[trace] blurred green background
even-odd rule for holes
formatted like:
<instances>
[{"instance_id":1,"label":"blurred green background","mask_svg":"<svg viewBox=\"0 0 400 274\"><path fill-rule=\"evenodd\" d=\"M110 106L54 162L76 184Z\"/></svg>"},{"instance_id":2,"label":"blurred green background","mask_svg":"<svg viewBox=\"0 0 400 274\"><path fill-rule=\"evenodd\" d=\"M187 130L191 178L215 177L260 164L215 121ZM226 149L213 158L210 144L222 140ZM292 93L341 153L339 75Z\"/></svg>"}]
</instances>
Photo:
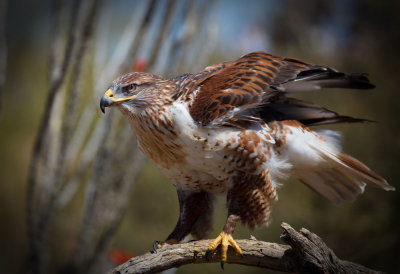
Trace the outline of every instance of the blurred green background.
<instances>
[{"instance_id":1,"label":"blurred green background","mask_svg":"<svg viewBox=\"0 0 400 274\"><path fill-rule=\"evenodd\" d=\"M359 159L385 178L399 190L400 170L400 109L399 102L400 20L399 15L400 5L397 1L220 1L214 6L217 19L216 30L219 36L209 64L234 59L252 50L264 50L280 56L289 56L305 60L312 63L323 64L348 72L369 72L371 80L378 88L368 91L328 90L296 95L344 114L378 121L377 123L333 125L328 127L342 132L344 136L344 151ZM46 98L47 84L48 54L50 9L51 1L9 1L6 26L8 57L2 109L0 116L0 273L16 273L20 268L27 249L25 214L27 173L33 145ZM316 195L302 184L294 180L288 180L279 191L279 201L273 205L273 222L267 227L251 231L239 225L235 233L235 238L248 238L251 234L263 241L280 242L280 223L285 221L297 229L304 227L318 234L340 258L356 262L371 268L391 273L400 273L400 219L397 211L400 207L400 192L386 192L370 187L353 203L335 207ZM116 235L114 243L115 247L138 254L150 251L153 240L162 240L172 231L178 216L178 202L174 188L152 163L148 163L143 170L130 199L130 204ZM80 208L79 195L57 218L52 235L55 263L62 262L76 237ZM218 264L182 266L177 273L221 273ZM212 238L217 236L225 221L226 216L225 201L220 197ZM230 273L262 273L263 269L228 264L225 268ZM126 5L136 4L129 1L114 1L122 11ZM100 98L92 98L96 105ZM126 12L120 16L130 16Z\"/></svg>"}]
</instances>

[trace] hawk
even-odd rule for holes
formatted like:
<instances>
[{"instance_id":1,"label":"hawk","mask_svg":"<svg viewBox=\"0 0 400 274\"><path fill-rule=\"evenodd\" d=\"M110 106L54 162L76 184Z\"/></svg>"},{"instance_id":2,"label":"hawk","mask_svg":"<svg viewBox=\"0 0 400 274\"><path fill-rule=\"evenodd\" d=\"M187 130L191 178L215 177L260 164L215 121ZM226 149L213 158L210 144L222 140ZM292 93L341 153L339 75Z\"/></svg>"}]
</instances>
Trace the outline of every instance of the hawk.
<instances>
[{"instance_id":1,"label":"hawk","mask_svg":"<svg viewBox=\"0 0 400 274\"><path fill-rule=\"evenodd\" d=\"M296 59L278 57L262 52L252 52L235 61L225 62L207 67L197 74L186 74L170 79L147 73L139 72L128 73L114 80L99 103L103 113L106 107L116 106L128 119L137 137L138 148L165 173L177 190L180 208L180 214L176 226L165 242L171 244L181 242L189 233L198 239L207 237L211 231L216 194L226 195L228 212L226 223L218 237L209 245L206 256L221 244L221 264L225 263L228 246L232 246L239 255L243 253L232 236L238 221L253 229L269 222L272 202L277 199L278 181L293 176L333 204L338 205L346 201L352 201L363 191L366 184L386 190L395 190L384 179L359 161L340 150L340 134L330 130L311 130L310 126L347 122L362 122L367 120L344 116L315 104L286 96L291 93L331 88L370 89L374 87L364 73L346 74L331 68L307 63Z\"/></svg>"}]
</instances>

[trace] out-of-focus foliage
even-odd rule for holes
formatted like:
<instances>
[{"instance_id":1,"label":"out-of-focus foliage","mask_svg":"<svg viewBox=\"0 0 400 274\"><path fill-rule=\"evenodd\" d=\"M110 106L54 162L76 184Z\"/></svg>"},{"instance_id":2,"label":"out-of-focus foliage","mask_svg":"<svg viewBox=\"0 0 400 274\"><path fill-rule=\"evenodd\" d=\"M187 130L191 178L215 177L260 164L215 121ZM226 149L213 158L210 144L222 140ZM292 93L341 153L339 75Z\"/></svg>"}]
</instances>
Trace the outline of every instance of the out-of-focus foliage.
<instances>
[{"instance_id":1,"label":"out-of-focus foliage","mask_svg":"<svg viewBox=\"0 0 400 274\"><path fill-rule=\"evenodd\" d=\"M399 3L395 1L363 1L359 0L341 1L232 1L224 0L213 6L214 31L217 38L210 63L233 59L253 50L265 50L277 55L300 58L310 62L328 65L344 71L368 72L377 89L370 91L329 90L297 95L345 114L378 121L378 123L333 125L328 128L342 131L344 138L344 150L364 162L399 189L400 173L400 123L398 62L400 58ZM27 250L27 242L25 222L26 178L33 144L44 106L48 65L49 22L54 15L49 12L50 1L9 1L6 30L8 50L7 76L4 89L2 111L0 118L0 240L2 244L0 255L0 271L14 273L20 268ZM283 220L296 228L305 227L321 236L339 257L390 273L400 272L400 219L397 211L400 207L400 192L386 192L369 187L354 203L336 207L323 200L302 184L294 180L288 180L279 191L279 201L273 206L273 221L269 227L251 231L240 225L235 233L235 238L247 238L251 234L261 240L278 242L281 231L279 225ZM117 233L113 246L138 254L149 251L154 240L163 240L174 227L178 214L178 203L174 188L150 162L142 171L142 175L132 193L130 203ZM55 265L65 261L64 257L71 251L78 232L77 225L84 195L78 195L57 217L50 237ZM121 1L114 4L119 16L112 19L113 32L118 33L130 17L127 7L135 4L130 1ZM177 273L221 272L217 264L183 266ZM221 197L212 236L216 236L222 227L226 217L224 201ZM232 273L266 273L260 269L228 264L225 269ZM193 50L199 50L207 40L197 40ZM189 68L182 66L173 69L182 73ZM89 98L96 108L99 98Z\"/></svg>"}]
</instances>

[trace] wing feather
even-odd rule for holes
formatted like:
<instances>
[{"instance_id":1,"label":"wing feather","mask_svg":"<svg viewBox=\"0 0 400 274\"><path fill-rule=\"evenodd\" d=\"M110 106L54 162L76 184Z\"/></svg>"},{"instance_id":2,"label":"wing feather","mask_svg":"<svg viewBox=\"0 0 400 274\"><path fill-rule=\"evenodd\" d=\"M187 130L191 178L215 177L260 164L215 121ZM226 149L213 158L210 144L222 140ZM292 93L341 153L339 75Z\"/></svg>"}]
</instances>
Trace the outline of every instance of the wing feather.
<instances>
[{"instance_id":1,"label":"wing feather","mask_svg":"<svg viewBox=\"0 0 400 274\"><path fill-rule=\"evenodd\" d=\"M374 87L369 81L365 74L345 74L330 68L310 64L297 59L276 57L263 52L252 52L235 61L218 64L209 67L188 79L185 94L187 99L190 94L190 114L195 121L204 126L211 123L218 124L225 124L232 123L235 117L237 122L243 117L255 116L263 119L279 114L281 120L287 119L306 120L301 117L307 117L307 124L325 124L339 122L357 122L365 120L345 116L341 116L334 112L313 104L293 99L286 98L285 93L291 92L317 90L326 87L353 88L366 89Z\"/></svg>"},{"instance_id":2,"label":"wing feather","mask_svg":"<svg viewBox=\"0 0 400 274\"><path fill-rule=\"evenodd\" d=\"M262 52L255 52L244 56L236 61L225 64L224 68L210 75L197 84L194 88L198 89L196 96L190 108L190 113L194 120L204 125L208 124L214 120L226 115L231 111L239 109L243 110L247 108L265 103L265 98L272 94L276 94L278 91L269 89L271 84L279 73L281 68L284 64L282 59Z\"/></svg>"}]
</instances>

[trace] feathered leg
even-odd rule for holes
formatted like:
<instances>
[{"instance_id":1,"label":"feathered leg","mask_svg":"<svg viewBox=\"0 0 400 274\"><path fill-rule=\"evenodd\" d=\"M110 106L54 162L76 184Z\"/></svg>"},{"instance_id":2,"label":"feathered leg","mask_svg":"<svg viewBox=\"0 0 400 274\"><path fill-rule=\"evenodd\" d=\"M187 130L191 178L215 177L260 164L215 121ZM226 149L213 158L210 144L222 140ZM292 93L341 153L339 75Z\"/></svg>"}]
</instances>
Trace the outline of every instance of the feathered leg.
<instances>
[{"instance_id":1,"label":"feathered leg","mask_svg":"<svg viewBox=\"0 0 400 274\"><path fill-rule=\"evenodd\" d=\"M242 251L232 237L236 224L239 220L244 224L248 225L252 228L263 225L268 221L270 214L270 200L276 198L276 194L269 175L269 171L265 170L258 174L249 174L245 172L237 172L237 174L233 180L231 189L229 190L227 199L228 205L228 216L227 221L222 231L219 235L209 246L205 256L207 256L221 244L221 265L222 267L227 258L227 250L230 245L237 253L241 255Z\"/></svg>"},{"instance_id":2,"label":"feathered leg","mask_svg":"<svg viewBox=\"0 0 400 274\"><path fill-rule=\"evenodd\" d=\"M197 239L205 238L212 231L213 216L215 201L215 195L203 191L199 192L191 192L178 189L178 194L180 209L180 213L178 221L173 231L167 238L165 242L169 244L175 244L181 241L190 233ZM160 248L163 243L156 241L154 244L154 248Z\"/></svg>"}]
</instances>

